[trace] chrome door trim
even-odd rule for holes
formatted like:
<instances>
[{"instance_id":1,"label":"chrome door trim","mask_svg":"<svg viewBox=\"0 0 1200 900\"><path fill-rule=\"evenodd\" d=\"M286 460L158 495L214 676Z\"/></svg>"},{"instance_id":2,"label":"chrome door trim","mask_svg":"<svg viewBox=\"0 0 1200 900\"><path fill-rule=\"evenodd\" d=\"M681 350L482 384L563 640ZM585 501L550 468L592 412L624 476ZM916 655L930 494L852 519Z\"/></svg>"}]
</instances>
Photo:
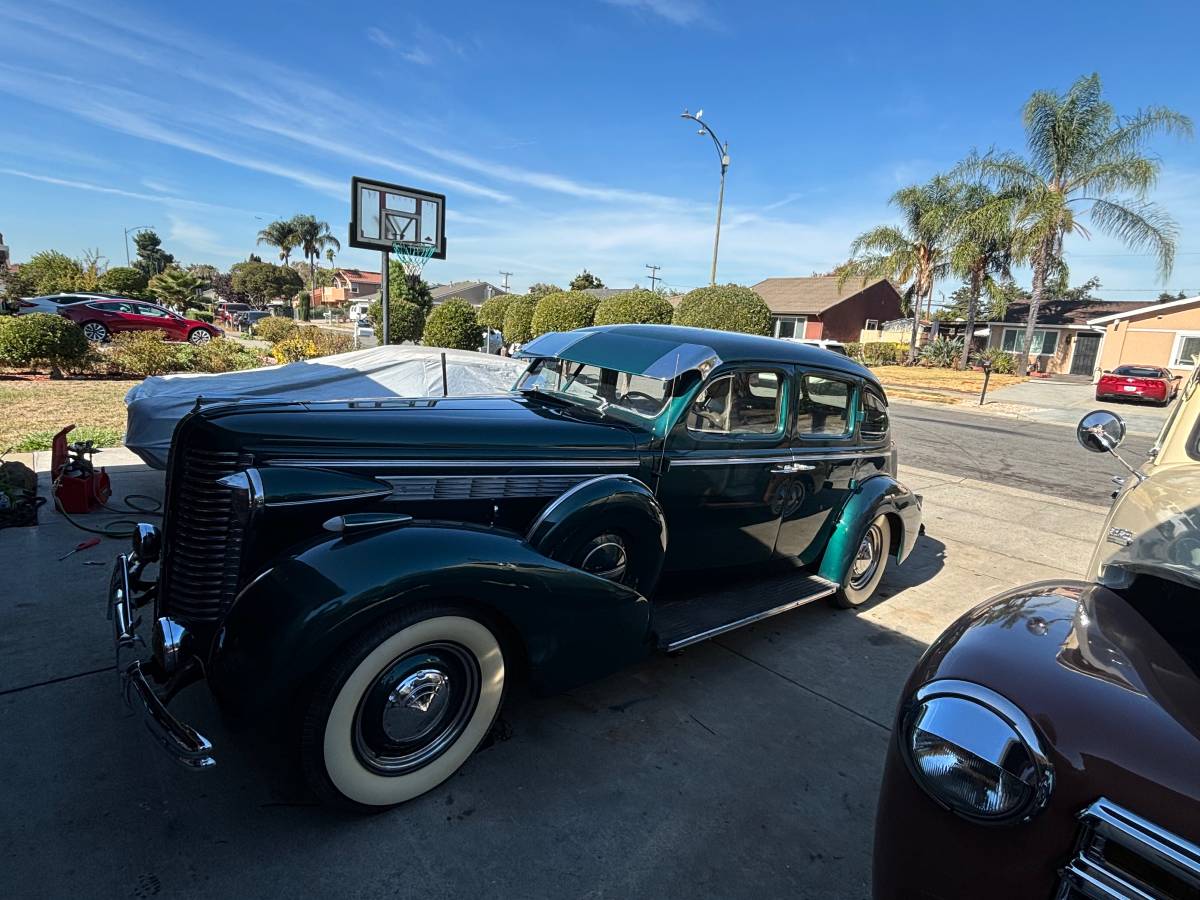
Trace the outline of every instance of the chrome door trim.
<instances>
[{"instance_id":1,"label":"chrome door trim","mask_svg":"<svg viewBox=\"0 0 1200 900\"><path fill-rule=\"evenodd\" d=\"M569 460L548 460L538 461L526 459L499 460L495 459L466 460L462 459L446 460L399 459L297 459L283 458L263 461L265 465L285 467L354 468L392 467L397 468L536 468L641 468L640 460L587 459Z\"/></svg>"},{"instance_id":2,"label":"chrome door trim","mask_svg":"<svg viewBox=\"0 0 1200 900\"><path fill-rule=\"evenodd\" d=\"M874 451L855 451L832 453L811 453L797 450L794 455L751 456L688 458L671 458L671 466L730 465L764 463L796 463L801 464L812 461L830 461L835 462L843 460L851 461L866 458L888 456L889 450L876 450Z\"/></svg>"}]
</instances>

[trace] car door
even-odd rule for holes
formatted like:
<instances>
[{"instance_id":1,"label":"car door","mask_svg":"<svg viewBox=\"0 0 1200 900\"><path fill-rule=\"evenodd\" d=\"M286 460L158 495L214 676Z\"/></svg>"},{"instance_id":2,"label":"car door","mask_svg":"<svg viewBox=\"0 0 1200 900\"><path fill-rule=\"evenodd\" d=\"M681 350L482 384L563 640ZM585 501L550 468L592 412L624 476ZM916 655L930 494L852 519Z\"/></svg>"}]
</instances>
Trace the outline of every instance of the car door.
<instances>
[{"instance_id":1,"label":"car door","mask_svg":"<svg viewBox=\"0 0 1200 900\"><path fill-rule=\"evenodd\" d=\"M138 327L145 329L158 329L164 332L168 340L186 340L186 334L181 322L164 309L149 304L139 303L134 306L134 311L139 323Z\"/></svg>"},{"instance_id":2,"label":"car door","mask_svg":"<svg viewBox=\"0 0 1200 900\"><path fill-rule=\"evenodd\" d=\"M86 315L84 319L93 319L101 321L111 334L119 333L136 329L136 317L133 312L134 304L130 302L120 301L107 301L102 303L87 304L88 308L96 313L96 315Z\"/></svg>"},{"instance_id":3,"label":"car door","mask_svg":"<svg viewBox=\"0 0 1200 900\"><path fill-rule=\"evenodd\" d=\"M665 470L657 493L666 513L669 532L666 568L678 570L723 566L760 562L771 556L780 525L780 493L791 477L787 426L791 368L777 364L745 365L713 373L666 438Z\"/></svg>"},{"instance_id":4,"label":"car door","mask_svg":"<svg viewBox=\"0 0 1200 900\"><path fill-rule=\"evenodd\" d=\"M806 563L814 561L823 551L827 536L852 487L860 455L857 434L857 409L860 386L858 379L835 371L804 369L795 373L793 428L789 443L798 469L791 484L791 493L781 512L780 532L775 551L780 555L796 557Z\"/></svg>"}]
</instances>

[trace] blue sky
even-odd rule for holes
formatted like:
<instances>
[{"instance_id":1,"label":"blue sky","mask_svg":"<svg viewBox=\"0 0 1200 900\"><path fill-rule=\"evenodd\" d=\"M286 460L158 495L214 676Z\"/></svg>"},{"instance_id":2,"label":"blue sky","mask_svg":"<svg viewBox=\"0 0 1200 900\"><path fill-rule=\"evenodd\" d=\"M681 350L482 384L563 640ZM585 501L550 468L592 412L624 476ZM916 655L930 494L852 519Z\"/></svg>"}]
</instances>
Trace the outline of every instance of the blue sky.
<instances>
[{"instance_id":1,"label":"blue sky","mask_svg":"<svg viewBox=\"0 0 1200 900\"><path fill-rule=\"evenodd\" d=\"M895 188L949 167L973 147L1021 148L1019 108L1034 88L1064 89L1080 74L1100 70L1109 100L1123 113L1148 104L1167 104L1200 120L1200 69L1193 59L1200 14L1197 3L1157 3L1137 13L1124 3L1008 3L810 4L704 0L561 0L557 2L327 3L146 3L0 0L0 228L18 261L50 246L75 255L95 246L115 264L124 264L123 227L152 223L180 261L228 265L255 249L255 233L271 218L310 211L345 236L351 174L442 190L448 197L448 260L429 263L429 280L488 279L509 269L515 290L535 281L564 282L585 266L616 287L646 281L645 263L659 264L666 284L683 290L707 282L718 174L715 148L678 117L683 107L700 108L731 149L719 279L743 282L828 269L842 260L855 233L891 217L885 201ZM1165 165L1156 196L1180 224L1180 254L1168 287L1200 294L1200 143L1165 139L1154 145ZM1099 238L1070 240L1068 258L1076 281L1098 274L1110 299L1152 298L1160 289L1153 261ZM337 264L378 267L375 254L345 248Z\"/></svg>"}]
</instances>

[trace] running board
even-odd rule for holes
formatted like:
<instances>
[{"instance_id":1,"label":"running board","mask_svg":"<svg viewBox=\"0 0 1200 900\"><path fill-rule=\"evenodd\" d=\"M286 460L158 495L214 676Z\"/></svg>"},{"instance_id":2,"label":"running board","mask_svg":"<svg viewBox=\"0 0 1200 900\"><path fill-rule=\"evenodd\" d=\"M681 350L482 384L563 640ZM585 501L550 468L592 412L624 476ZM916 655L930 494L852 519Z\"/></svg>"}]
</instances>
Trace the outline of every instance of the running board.
<instances>
[{"instance_id":1,"label":"running board","mask_svg":"<svg viewBox=\"0 0 1200 900\"><path fill-rule=\"evenodd\" d=\"M674 651L727 632L788 611L835 593L839 587L831 581L805 572L789 572L784 574L765 578L749 578L737 584L679 599L673 598L655 602L653 617L658 647L663 650Z\"/></svg>"}]
</instances>

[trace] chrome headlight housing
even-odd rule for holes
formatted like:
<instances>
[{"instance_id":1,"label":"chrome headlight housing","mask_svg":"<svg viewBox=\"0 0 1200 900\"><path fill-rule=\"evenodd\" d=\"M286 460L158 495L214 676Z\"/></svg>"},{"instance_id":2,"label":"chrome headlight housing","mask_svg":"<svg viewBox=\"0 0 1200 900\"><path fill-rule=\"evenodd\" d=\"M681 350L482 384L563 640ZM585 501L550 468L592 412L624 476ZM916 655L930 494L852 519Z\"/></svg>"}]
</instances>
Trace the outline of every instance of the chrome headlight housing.
<instances>
[{"instance_id":1,"label":"chrome headlight housing","mask_svg":"<svg viewBox=\"0 0 1200 900\"><path fill-rule=\"evenodd\" d=\"M899 730L900 751L914 779L936 803L975 823L999 825L1027 821L1045 806L1053 787L1054 772L1031 722L1018 707L997 693L974 683L943 679L921 687L908 705Z\"/></svg>"}]
</instances>

